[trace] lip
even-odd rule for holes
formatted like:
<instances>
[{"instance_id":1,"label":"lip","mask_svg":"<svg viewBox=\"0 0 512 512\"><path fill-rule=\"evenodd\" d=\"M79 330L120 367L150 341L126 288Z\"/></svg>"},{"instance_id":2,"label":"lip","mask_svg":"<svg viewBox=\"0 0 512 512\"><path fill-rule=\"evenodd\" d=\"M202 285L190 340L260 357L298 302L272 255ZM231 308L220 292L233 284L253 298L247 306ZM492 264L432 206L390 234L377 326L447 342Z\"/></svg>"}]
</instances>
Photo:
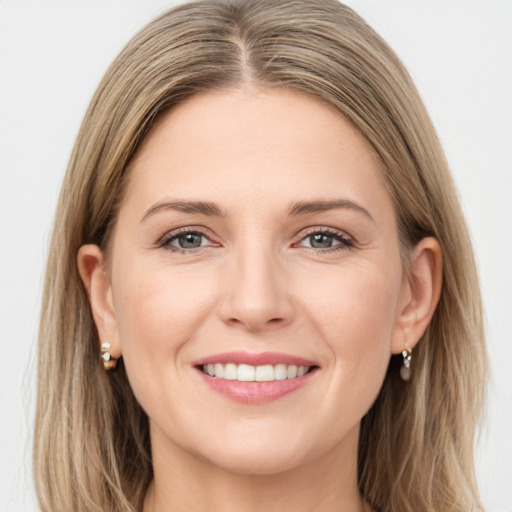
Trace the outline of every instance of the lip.
<instances>
[{"instance_id":1,"label":"lip","mask_svg":"<svg viewBox=\"0 0 512 512\"><path fill-rule=\"evenodd\" d=\"M273 401L301 388L306 385L317 374L319 369L316 368L301 377L277 381L263 382L244 382L213 377L205 374L200 369L196 369L205 383L213 390L237 402L248 404L262 404Z\"/></svg>"},{"instance_id":2,"label":"lip","mask_svg":"<svg viewBox=\"0 0 512 512\"><path fill-rule=\"evenodd\" d=\"M219 353L200 359L193 363L193 366L199 366L207 364L214 364L218 363L225 364L230 363L237 364L246 364L254 366L286 364L286 365L307 366L320 366L314 361L288 354L275 352L269 352L253 353L242 351L233 351L231 352Z\"/></svg>"},{"instance_id":3,"label":"lip","mask_svg":"<svg viewBox=\"0 0 512 512\"><path fill-rule=\"evenodd\" d=\"M298 390L309 383L319 371L319 365L313 361L292 355L274 352L253 353L239 351L215 354L201 359L194 363L194 368L209 388L236 402L255 405L267 403L278 399L294 391ZM248 364L254 366L283 364L290 365L315 367L305 375L291 379L279 380L264 382L245 382L213 377L206 374L202 371L201 366L216 363L225 364L229 363L240 364Z\"/></svg>"}]
</instances>

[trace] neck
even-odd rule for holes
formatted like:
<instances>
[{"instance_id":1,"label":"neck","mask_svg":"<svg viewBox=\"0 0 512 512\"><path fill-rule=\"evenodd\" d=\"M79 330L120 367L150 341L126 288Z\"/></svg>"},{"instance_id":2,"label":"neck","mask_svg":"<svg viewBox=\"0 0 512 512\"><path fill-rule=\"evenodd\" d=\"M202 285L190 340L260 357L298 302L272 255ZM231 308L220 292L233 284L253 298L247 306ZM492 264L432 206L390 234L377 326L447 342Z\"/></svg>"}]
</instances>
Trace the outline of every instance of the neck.
<instances>
[{"instance_id":1,"label":"neck","mask_svg":"<svg viewBox=\"0 0 512 512\"><path fill-rule=\"evenodd\" d=\"M221 468L182 449L174 444L167 443L166 449L153 450L154 479L146 496L143 512L198 512L214 510L221 510L225 512L275 512L284 510L326 512L364 512L371 510L365 507L357 489L357 430L351 442L335 447L326 454L314 460L278 473L261 475L234 473Z\"/></svg>"}]
</instances>

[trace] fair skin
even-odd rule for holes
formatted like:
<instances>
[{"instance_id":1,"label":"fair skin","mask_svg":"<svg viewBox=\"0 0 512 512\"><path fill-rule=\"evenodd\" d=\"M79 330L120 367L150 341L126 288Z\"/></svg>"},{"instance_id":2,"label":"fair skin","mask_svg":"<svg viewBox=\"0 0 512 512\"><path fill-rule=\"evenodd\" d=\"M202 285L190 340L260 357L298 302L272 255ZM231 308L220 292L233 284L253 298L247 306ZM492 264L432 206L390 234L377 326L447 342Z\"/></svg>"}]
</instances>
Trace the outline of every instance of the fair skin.
<instances>
[{"instance_id":1,"label":"fair skin","mask_svg":"<svg viewBox=\"0 0 512 512\"><path fill-rule=\"evenodd\" d=\"M142 143L129 167L130 179L115 228L108 261L96 245L82 246L77 260L88 293L101 342L110 342L113 357L123 357L133 392L149 417L154 470L154 478L144 502L144 512L224 510L242 512L290 510L359 512L366 509L357 490L357 449L359 424L379 393L391 355L402 351L406 342L412 349L427 327L438 301L441 283L441 254L437 241L426 237L409 255L412 270L407 276L402 269L393 203L384 183L381 163L363 138L336 111L317 100L292 91L253 89L200 93L161 116ZM235 351L248 354L279 353L271 357L302 357L312 364L297 389L282 394L280 384L243 383L231 389L232 381L222 379L228 392L219 392L214 385L221 378L204 374L201 359ZM216 203L209 213L176 206L176 201ZM307 208L297 203L318 203Z\"/></svg>"}]
</instances>

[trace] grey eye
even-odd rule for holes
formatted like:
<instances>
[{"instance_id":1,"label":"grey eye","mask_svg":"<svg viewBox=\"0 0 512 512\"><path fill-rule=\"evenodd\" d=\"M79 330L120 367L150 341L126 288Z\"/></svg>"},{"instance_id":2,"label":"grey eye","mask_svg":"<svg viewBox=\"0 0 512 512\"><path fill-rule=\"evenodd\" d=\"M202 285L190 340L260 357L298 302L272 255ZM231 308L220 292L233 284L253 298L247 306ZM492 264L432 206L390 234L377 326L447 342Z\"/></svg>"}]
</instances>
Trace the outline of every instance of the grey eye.
<instances>
[{"instance_id":1,"label":"grey eye","mask_svg":"<svg viewBox=\"0 0 512 512\"><path fill-rule=\"evenodd\" d=\"M333 243L333 236L321 233L319 233L309 236L310 242L310 246L314 248L327 248L332 247Z\"/></svg>"},{"instance_id":2,"label":"grey eye","mask_svg":"<svg viewBox=\"0 0 512 512\"><path fill-rule=\"evenodd\" d=\"M201 247L203 235L199 233L185 233L187 234L180 235L175 239L178 243L179 247L184 249L188 249Z\"/></svg>"}]
</instances>

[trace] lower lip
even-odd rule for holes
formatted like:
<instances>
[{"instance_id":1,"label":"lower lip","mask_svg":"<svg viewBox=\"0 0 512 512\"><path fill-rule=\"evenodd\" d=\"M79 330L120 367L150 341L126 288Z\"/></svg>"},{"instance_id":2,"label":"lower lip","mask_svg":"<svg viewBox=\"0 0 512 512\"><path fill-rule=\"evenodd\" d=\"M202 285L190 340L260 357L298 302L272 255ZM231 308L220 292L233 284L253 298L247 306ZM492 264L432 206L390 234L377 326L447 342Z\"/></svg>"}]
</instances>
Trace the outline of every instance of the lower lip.
<instances>
[{"instance_id":1,"label":"lower lip","mask_svg":"<svg viewBox=\"0 0 512 512\"><path fill-rule=\"evenodd\" d=\"M235 401L247 404L260 404L272 401L299 389L306 385L317 372L319 368L315 368L303 376L291 379L269 381L267 382L245 382L234 380L228 380L220 378L212 377L197 369L206 384L213 390Z\"/></svg>"}]
</instances>

